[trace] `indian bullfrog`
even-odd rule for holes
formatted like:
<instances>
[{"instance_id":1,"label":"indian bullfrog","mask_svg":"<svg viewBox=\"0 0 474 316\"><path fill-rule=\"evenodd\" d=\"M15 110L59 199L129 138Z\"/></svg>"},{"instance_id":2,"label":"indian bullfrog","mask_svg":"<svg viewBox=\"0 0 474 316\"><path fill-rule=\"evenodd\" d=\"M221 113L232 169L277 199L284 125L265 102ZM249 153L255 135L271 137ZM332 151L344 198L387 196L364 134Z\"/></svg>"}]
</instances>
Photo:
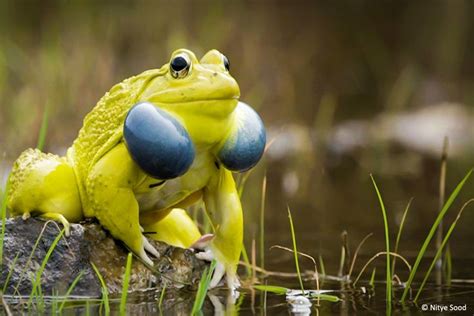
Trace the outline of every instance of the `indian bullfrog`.
<instances>
[{"instance_id":1,"label":"indian bullfrog","mask_svg":"<svg viewBox=\"0 0 474 316\"><path fill-rule=\"evenodd\" d=\"M29 149L23 152L14 164L9 180L8 207L13 215L21 215L25 218L36 215L61 222L68 234L69 222L78 222L84 218L95 217L113 237L120 240L144 262L150 266L154 264L148 255L160 256L147 237L163 241L175 246L188 247L196 243L206 245L205 251L198 254L201 259L216 259L217 265L210 286L215 287L225 274L228 286L233 289L239 285L236 271L242 248L243 236L243 223L242 208L232 173L245 171L253 167L262 157L266 141L265 130L259 115L248 105L239 101L240 89L235 79L230 74L229 60L217 50L211 50L198 60L193 52L180 48L172 54L169 62L160 68L149 70L118 83L105 94L87 116L77 138L64 157L44 153L36 149ZM202 200L212 222L213 236L203 235L184 209Z\"/></svg>"}]
</instances>

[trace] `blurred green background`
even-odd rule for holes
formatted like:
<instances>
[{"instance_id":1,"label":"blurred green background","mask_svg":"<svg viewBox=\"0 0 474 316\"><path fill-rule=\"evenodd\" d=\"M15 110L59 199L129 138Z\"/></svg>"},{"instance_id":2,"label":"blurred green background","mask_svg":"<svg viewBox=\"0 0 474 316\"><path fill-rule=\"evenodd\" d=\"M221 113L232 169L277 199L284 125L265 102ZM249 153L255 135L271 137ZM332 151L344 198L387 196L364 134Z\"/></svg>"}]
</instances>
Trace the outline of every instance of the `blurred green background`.
<instances>
[{"instance_id":1,"label":"blurred green background","mask_svg":"<svg viewBox=\"0 0 474 316\"><path fill-rule=\"evenodd\" d=\"M35 146L44 111L49 106L49 124L45 150L62 154L75 138L85 116L103 94L119 81L150 68L157 68L167 62L172 51L184 46L200 56L215 47L229 58L233 75L240 84L243 100L255 107L261 115L275 144L250 178L244 197L246 209L246 243L257 236L261 181L266 171L268 178L267 206L266 210L267 244L281 243L288 245L289 232L286 211L287 203L292 207L302 250L337 260L340 242L339 233L346 228L351 235L350 243L355 244L369 232L375 232L377 237L367 243L366 254L382 249L382 222L368 174L374 172L388 205L393 233L409 197L415 197L401 246L408 255L417 248L437 212L439 160L444 133L450 137L452 159L448 167L448 191L473 164L473 147L474 59L470 57L474 47L474 3L467 1L128 1L48 1L37 2L0 1L0 152L4 157L2 166L6 172L14 159L26 148ZM473 216L467 214L455 237L454 258L473 259L472 232ZM291 256L269 253L270 261L279 266L291 261ZM469 185L459 203L474 193L474 185Z\"/></svg>"}]
</instances>

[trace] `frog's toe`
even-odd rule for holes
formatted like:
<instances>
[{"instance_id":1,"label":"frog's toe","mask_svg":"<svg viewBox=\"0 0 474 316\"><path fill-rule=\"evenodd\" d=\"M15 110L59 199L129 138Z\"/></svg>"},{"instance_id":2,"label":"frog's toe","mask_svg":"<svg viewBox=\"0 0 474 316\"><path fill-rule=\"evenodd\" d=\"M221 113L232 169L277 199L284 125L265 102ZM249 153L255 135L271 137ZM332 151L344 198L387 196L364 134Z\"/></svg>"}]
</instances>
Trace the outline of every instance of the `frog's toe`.
<instances>
[{"instance_id":1,"label":"frog's toe","mask_svg":"<svg viewBox=\"0 0 474 316\"><path fill-rule=\"evenodd\" d=\"M65 236L68 237L70 236L70 225L68 221L67 223L63 223L64 228L65 232Z\"/></svg>"},{"instance_id":2,"label":"frog's toe","mask_svg":"<svg viewBox=\"0 0 474 316\"><path fill-rule=\"evenodd\" d=\"M138 254L139 258L147 265L152 266L154 265L153 262L146 253L145 250L145 248L143 248Z\"/></svg>"},{"instance_id":3,"label":"frog's toe","mask_svg":"<svg viewBox=\"0 0 474 316\"><path fill-rule=\"evenodd\" d=\"M218 262L217 263L214 272L214 273L209 286L210 288L214 288L219 285L220 282L225 274L226 271L224 265Z\"/></svg>"},{"instance_id":4,"label":"frog's toe","mask_svg":"<svg viewBox=\"0 0 474 316\"><path fill-rule=\"evenodd\" d=\"M143 236L143 242L145 250L152 254L154 257L159 258L160 258L160 254L159 253L155 248L154 246L150 244L150 243L147 239L147 238Z\"/></svg>"},{"instance_id":5,"label":"frog's toe","mask_svg":"<svg viewBox=\"0 0 474 316\"><path fill-rule=\"evenodd\" d=\"M212 261L215 257L213 252L211 251L213 250L208 249L208 250L201 252L200 252L196 254L196 258L197 258L201 260L208 261Z\"/></svg>"},{"instance_id":6,"label":"frog's toe","mask_svg":"<svg viewBox=\"0 0 474 316\"><path fill-rule=\"evenodd\" d=\"M22 219L25 220L29 219L31 216L30 212L24 212L22 215Z\"/></svg>"},{"instance_id":7,"label":"frog's toe","mask_svg":"<svg viewBox=\"0 0 474 316\"><path fill-rule=\"evenodd\" d=\"M226 281L229 289L233 290L233 291L239 288L241 285L237 275L228 273L226 275Z\"/></svg>"}]
</instances>

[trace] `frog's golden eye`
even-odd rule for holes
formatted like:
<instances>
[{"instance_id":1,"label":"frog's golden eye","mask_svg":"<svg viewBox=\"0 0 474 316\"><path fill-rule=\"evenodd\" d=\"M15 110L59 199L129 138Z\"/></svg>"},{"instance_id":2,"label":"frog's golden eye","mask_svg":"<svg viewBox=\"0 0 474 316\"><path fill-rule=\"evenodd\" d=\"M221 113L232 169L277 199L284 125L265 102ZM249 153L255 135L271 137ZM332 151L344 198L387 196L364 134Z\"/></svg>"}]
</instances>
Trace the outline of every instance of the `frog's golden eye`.
<instances>
[{"instance_id":1,"label":"frog's golden eye","mask_svg":"<svg viewBox=\"0 0 474 316\"><path fill-rule=\"evenodd\" d=\"M172 59L170 63L170 72L172 77L176 79L178 79L186 77L189 72L191 65L191 61L187 55L185 54L179 54Z\"/></svg>"},{"instance_id":2,"label":"frog's golden eye","mask_svg":"<svg viewBox=\"0 0 474 316\"><path fill-rule=\"evenodd\" d=\"M226 70L229 71L230 71L230 64L228 58L224 55L222 55L224 65Z\"/></svg>"}]
</instances>

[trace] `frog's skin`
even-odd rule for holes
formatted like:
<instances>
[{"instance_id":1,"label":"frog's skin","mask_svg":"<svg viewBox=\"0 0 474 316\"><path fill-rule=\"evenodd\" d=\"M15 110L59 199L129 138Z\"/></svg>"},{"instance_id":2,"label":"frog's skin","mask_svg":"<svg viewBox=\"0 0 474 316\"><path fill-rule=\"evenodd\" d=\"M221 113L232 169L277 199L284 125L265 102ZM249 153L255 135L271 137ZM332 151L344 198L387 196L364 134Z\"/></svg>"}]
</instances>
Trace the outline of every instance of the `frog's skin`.
<instances>
[{"instance_id":1,"label":"frog's skin","mask_svg":"<svg viewBox=\"0 0 474 316\"><path fill-rule=\"evenodd\" d=\"M153 265L146 252L159 255L144 235L176 246L187 247L207 241L206 251L199 254L202 259L216 259L218 264L210 286L216 286L225 272L228 286L234 289L238 284L236 272L243 240L243 222L241 205L231 171L244 171L254 166L261 157L265 143L265 132L260 118L249 106L238 101L240 95L239 86L229 73L227 60L218 50L210 50L200 61L190 50L180 49L173 53L169 62L159 69L149 70L121 82L104 95L86 118L77 138L68 150L66 157L60 157L31 149L24 151L15 163L9 178L9 194L8 207L13 215L22 215L26 219L30 214L61 221L68 232L69 222L76 222L86 217L95 217L116 238L120 240L146 263ZM202 237L196 225L182 208L203 200L214 229L213 238Z\"/></svg>"}]
</instances>

